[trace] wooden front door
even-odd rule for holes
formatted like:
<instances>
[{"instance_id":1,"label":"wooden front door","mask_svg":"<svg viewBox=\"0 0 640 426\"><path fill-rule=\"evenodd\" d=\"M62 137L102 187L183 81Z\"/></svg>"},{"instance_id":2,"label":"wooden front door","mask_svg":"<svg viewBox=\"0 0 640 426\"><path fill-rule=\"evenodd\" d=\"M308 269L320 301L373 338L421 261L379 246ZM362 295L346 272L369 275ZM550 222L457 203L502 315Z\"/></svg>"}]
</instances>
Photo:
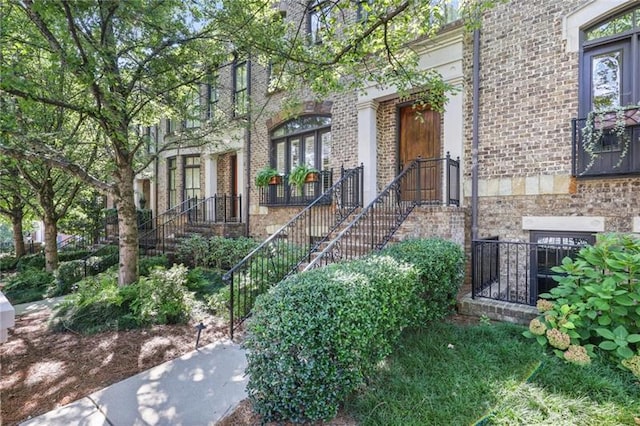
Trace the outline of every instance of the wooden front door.
<instances>
[{"instance_id":1,"label":"wooden front door","mask_svg":"<svg viewBox=\"0 0 640 426\"><path fill-rule=\"evenodd\" d=\"M417 158L427 160L420 163L419 168L414 171L405 181L402 188L402 199L423 202L441 202L442 178L442 162L434 160L441 158L441 114L425 107L417 108L410 106L400 107L399 114L399 165L401 171Z\"/></svg>"}]
</instances>

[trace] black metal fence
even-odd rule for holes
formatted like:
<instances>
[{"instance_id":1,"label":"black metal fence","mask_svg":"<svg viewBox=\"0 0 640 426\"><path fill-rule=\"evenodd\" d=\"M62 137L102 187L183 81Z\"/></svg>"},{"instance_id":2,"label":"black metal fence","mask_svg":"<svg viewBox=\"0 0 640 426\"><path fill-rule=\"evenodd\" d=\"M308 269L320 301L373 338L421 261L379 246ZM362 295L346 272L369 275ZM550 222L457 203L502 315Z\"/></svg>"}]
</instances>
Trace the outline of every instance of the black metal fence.
<instances>
[{"instance_id":1,"label":"black metal fence","mask_svg":"<svg viewBox=\"0 0 640 426\"><path fill-rule=\"evenodd\" d=\"M328 244L323 247L321 251L313 256L313 260L306 266L305 270L326 265L338 261L357 258L384 247L402 223L415 207L421 205L459 205L459 160L451 160L448 154L445 158L435 159L416 159L409 165L343 230Z\"/></svg>"},{"instance_id":2,"label":"black metal fence","mask_svg":"<svg viewBox=\"0 0 640 426\"><path fill-rule=\"evenodd\" d=\"M583 245L560 244L502 241L495 237L472 241L472 298L479 297L520 304L535 305L539 294L546 292L555 286L554 273L551 269L561 264L563 259L568 256L573 258Z\"/></svg>"},{"instance_id":3,"label":"black metal fence","mask_svg":"<svg viewBox=\"0 0 640 426\"><path fill-rule=\"evenodd\" d=\"M230 293L229 308L231 329L230 333L232 337L235 329L250 312L256 297L291 274L297 271L300 265L310 260L309 255L321 244L346 220L353 214L356 209L362 207L362 192L363 166L352 169L341 169L341 178L296 215L286 224L268 238L224 275L223 279L229 286Z\"/></svg>"},{"instance_id":4,"label":"black metal fence","mask_svg":"<svg viewBox=\"0 0 640 426\"><path fill-rule=\"evenodd\" d=\"M260 188L260 204L267 206L290 205L307 205L314 201L333 185L333 170L324 170L319 172L317 181L305 183L302 187L298 187L289 183L288 176L282 176L277 184L273 184Z\"/></svg>"}]
</instances>

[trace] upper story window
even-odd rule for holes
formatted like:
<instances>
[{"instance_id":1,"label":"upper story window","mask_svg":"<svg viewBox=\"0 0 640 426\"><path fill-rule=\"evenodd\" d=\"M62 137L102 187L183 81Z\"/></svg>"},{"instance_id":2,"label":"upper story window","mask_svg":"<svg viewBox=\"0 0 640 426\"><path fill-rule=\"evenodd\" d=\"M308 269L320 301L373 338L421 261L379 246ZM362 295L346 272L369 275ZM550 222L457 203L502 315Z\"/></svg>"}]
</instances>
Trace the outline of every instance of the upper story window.
<instances>
[{"instance_id":1,"label":"upper story window","mask_svg":"<svg viewBox=\"0 0 640 426\"><path fill-rule=\"evenodd\" d=\"M233 69L233 94L234 116L239 117L246 115L248 111L249 102L248 89L248 65L246 61L235 63Z\"/></svg>"},{"instance_id":2,"label":"upper story window","mask_svg":"<svg viewBox=\"0 0 640 426\"><path fill-rule=\"evenodd\" d=\"M217 71L210 73L209 82L207 86L207 96L208 100L207 107L207 118L210 119L214 117L217 106L218 108L219 94L219 88L218 86L219 82L218 75Z\"/></svg>"},{"instance_id":3,"label":"upper story window","mask_svg":"<svg viewBox=\"0 0 640 426\"><path fill-rule=\"evenodd\" d=\"M634 173L640 173L640 111L637 107L640 103L640 5L608 17L589 27L583 29L580 50L579 117L574 128L574 175L610 175Z\"/></svg>"},{"instance_id":4,"label":"upper story window","mask_svg":"<svg viewBox=\"0 0 640 426\"><path fill-rule=\"evenodd\" d=\"M640 7L635 8L609 18L585 30L582 48L582 74L580 95L580 115L584 117L591 111L605 111L628 105L635 105L640 103L640 82L637 77L640 73L640 48L638 44L640 37Z\"/></svg>"},{"instance_id":5,"label":"upper story window","mask_svg":"<svg viewBox=\"0 0 640 426\"><path fill-rule=\"evenodd\" d=\"M330 26L332 3L328 2L319 2L312 6L308 11L308 30L311 43L316 44L322 43L322 34L328 30Z\"/></svg>"},{"instance_id":6,"label":"upper story window","mask_svg":"<svg viewBox=\"0 0 640 426\"><path fill-rule=\"evenodd\" d=\"M187 107L186 115L183 123L185 128L188 129L195 128L200 126L201 110L201 102L200 87L199 85L192 88L191 89L188 95L189 97L189 101Z\"/></svg>"}]
</instances>

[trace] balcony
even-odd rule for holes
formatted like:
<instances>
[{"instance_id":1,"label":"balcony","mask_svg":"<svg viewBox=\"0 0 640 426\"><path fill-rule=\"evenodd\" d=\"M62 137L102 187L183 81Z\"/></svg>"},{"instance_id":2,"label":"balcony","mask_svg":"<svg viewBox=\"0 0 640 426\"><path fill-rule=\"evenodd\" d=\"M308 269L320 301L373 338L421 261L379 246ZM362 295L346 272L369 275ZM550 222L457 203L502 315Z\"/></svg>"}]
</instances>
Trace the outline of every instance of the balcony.
<instances>
[{"instance_id":1,"label":"balcony","mask_svg":"<svg viewBox=\"0 0 640 426\"><path fill-rule=\"evenodd\" d=\"M301 189L289 183L288 176L283 176L279 183L260 188L260 205L269 206L303 206L311 203L333 185L333 175L331 170L324 170L319 173L318 181L305 183ZM326 203L330 203L329 199Z\"/></svg>"},{"instance_id":2,"label":"balcony","mask_svg":"<svg viewBox=\"0 0 640 426\"><path fill-rule=\"evenodd\" d=\"M599 115L590 121L586 118L572 119L572 175L578 177L610 176L640 173L640 109L636 107L623 111L620 115L613 112Z\"/></svg>"}]
</instances>

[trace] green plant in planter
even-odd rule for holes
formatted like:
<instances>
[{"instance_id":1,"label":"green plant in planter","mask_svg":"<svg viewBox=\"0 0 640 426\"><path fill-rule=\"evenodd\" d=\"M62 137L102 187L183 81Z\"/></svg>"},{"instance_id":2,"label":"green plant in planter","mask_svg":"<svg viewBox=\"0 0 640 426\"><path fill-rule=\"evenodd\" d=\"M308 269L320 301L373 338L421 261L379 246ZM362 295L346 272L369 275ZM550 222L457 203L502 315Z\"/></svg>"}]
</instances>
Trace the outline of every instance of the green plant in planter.
<instances>
[{"instance_id":1,"label":"green plant in planter","mask_svg":"<svg viewBox=\"0 0 640 426\"><path fill-rule=\"evenodd\" d=\"M605 129L611 131L618 137L622 144L622 150L618 161L614 168L619 167L626 156L628 152L630 138L626 130L628 126L634 124L637 120L638 110L640 110L640 105L626 105L604 110L598 110L589 112L584 126L581 130L583 135L582 142L583 148L589 157L589 162L585 167L581 174L586 173L593 165L600 153L601 147L600 145Z\"/></svg>"},{"instance_id":2,"label":"green plant in planter","mask_svg":"<svg viewBox=\"0 0 640 426\"><path fill-rule=\"evenodd\" d=\"M289 176L289 183L297 187L302 192L304 185L307 181L307 176L314 173L317 174L320 172L318 170L305 164L300 164L294 168L291 172Z\"/></svg>"},{"instance_id":3,"label":"green plant in planter","mask_svg":"<svg viewBox=\"0 0 640 426\"><path fill-rule=\"evenodd\" d=\"M255 183L256 181L256 186L260 187L264 187L268 186L271 182L273 178L280 176L278 171L274 167L267 166L261 170L257 173Z\"/></svg>"}]
</instances>

